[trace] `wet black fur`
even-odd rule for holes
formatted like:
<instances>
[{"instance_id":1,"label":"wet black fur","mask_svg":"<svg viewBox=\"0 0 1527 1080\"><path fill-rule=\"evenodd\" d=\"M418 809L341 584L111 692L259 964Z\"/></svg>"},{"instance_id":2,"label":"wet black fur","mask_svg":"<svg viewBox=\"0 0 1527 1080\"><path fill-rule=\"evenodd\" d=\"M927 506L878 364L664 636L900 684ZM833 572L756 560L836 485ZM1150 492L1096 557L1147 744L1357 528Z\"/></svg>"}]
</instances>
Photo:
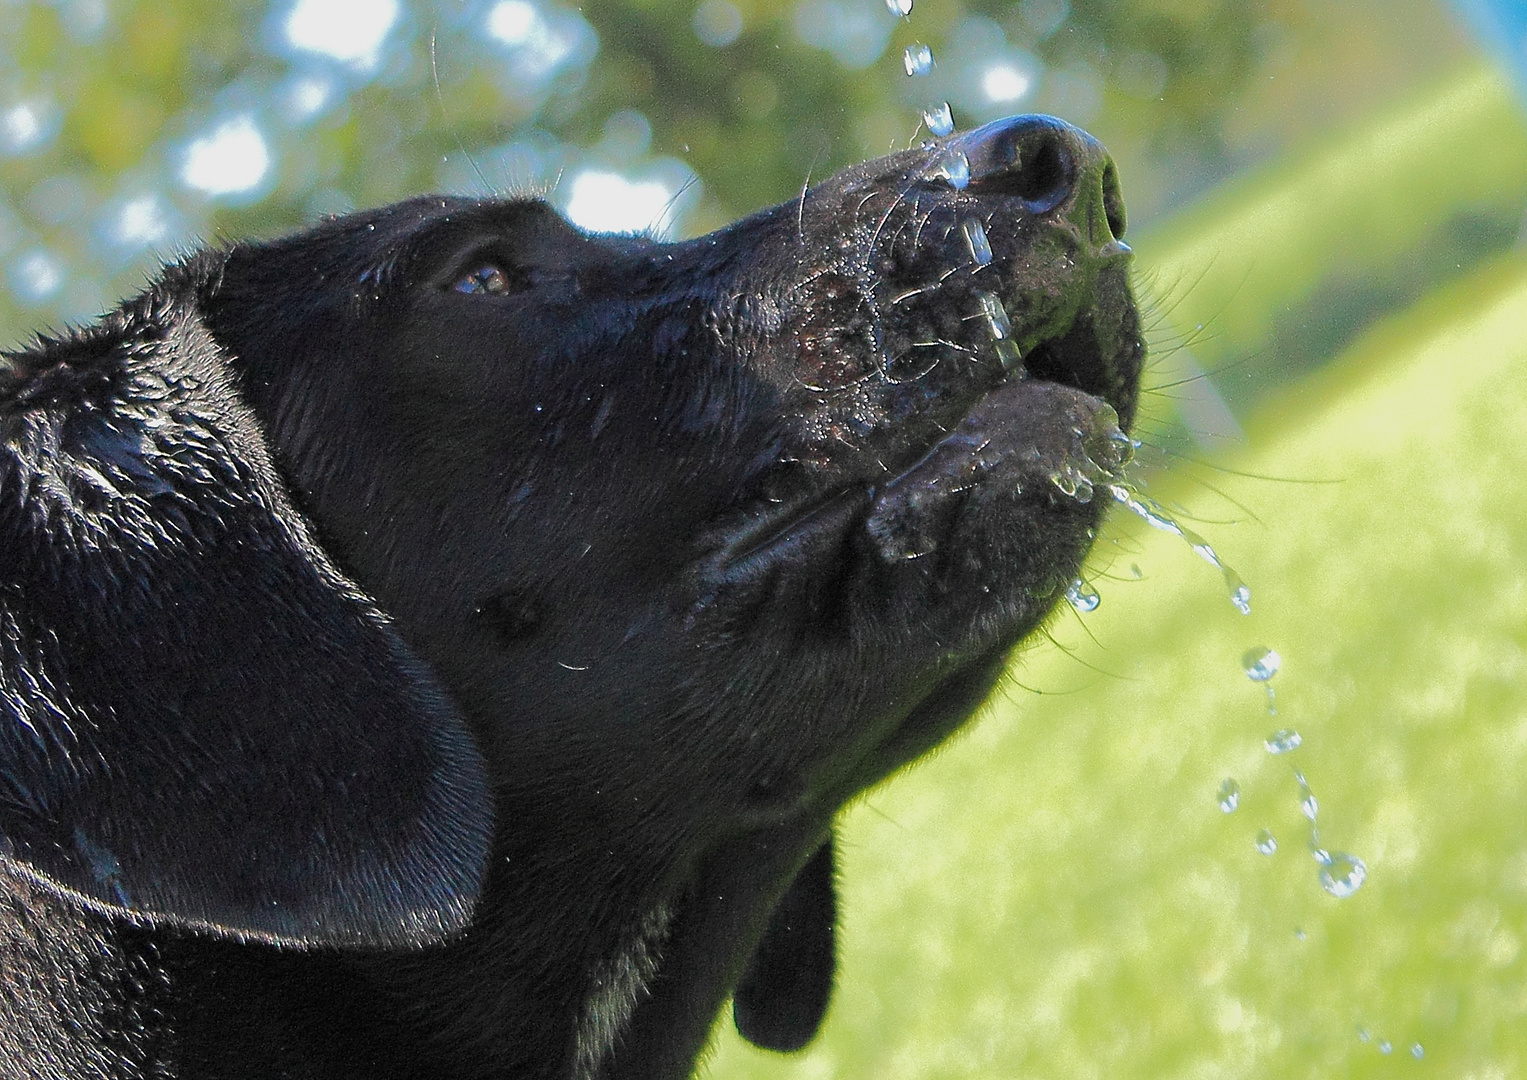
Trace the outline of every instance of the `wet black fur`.
<instances>
[{"instance_id":1,"label":"wet black fur","mask_svg":"<svg viewBox=\"0 0 1527 1080\"><path fill-rule=\"evenodd\" d=\"M1012 648L1040 623L1078 567L1101 512L1051 477L1114 467L1133 408L1141 355L1113 168L1095 142L1055 121L1028 117L958 137L975 179L958 191L930 173L944 145L866 163L713 235L678 244L582 235L540 202L422 199L328 221L299 236L191 255L99 323L0 358L0 1077L679 1079L688 1074L717 1012L735 991L738 1027L760 1045L793 1050L817 1032L831 991L835 913L830 824L845 799L939 742L980 705ZM1032 378L1007 370L981 313L982 292L1001 297ZM505 292L472 295L454 287L484 265L502 270ZM961 223L982 221L994 261L978 266Z\"/></svg>"}]
</instances>

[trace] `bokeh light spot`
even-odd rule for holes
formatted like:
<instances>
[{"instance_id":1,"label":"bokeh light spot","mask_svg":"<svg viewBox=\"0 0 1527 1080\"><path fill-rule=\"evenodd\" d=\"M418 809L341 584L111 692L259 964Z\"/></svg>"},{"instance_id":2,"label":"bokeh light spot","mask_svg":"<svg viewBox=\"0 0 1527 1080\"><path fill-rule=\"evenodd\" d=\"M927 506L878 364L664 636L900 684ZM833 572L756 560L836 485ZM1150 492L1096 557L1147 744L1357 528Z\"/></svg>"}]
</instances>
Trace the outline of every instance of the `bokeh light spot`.
<instances>
[{"instance_id":1,"label":"bokeh light spot","mask_svg":"<svg viewBox=\"0 0 1527 1080\"><path fill-rule=\"evenodd\" d=\"M995 63L986 68L981 77L981 90L988 100L994 103L1000 103L1016 101L1027 95L1033 84L1032 76L1009 63Z\"/></svg>"},{"instance_id":2,"label":"bokeh light spot","mask_svg":"<svg viewBox=\"0 0 1527 1080\"><path fill-rule=\"evenodd\" d=\"M692 22L696 36L703 43L712 47L725 47L735 42L743 30L743 18L738 8L727 0L707 0L695 10Z\"/></svg>"},{"instance_id":3,"label":"bokeh light spot","mask_svg":"<svg viewBox=\"0 0 1527 1080\"><path fill-rule=\"evenodd\" d=\"M345 63L368 67L374 64L387 37L396 23L400 12L397 0L298 0L287 19L285 29L288 40L294 48L328 56Z\"/></svg>"},{"instance_id":4,"label":"bokeh light spot","mask_svg":"<svg viewBox=\"0 0 1527 1080\"><path fill-rule=\"evenodd\" d=\"M634 181L614 172L587 168L572 179L564 214L577 226L595 232L631 233L651 230L660 232L667 226L675 191L661 181Z\"/></svg>"},{"instance_id":5,"label":"bokeh light spot","mask_svg":"<svg viewBox=\"0 0 1527 1080\"><path fill-rule=\"evenodd\" d=\"M218 125L210 134L192 141L187 147L181 177L185 185L213 196L239 194L256 188L270 171L271 159L268 144L251 117L246 115L232 118Z\"/></svg>"},{"instance_id":6,"label":"bokeh light spot","mask_svg":"<svg viewBox=\"0 0 1527 1080\"><path fill-rule=\"evenodd\" d=\"M111 217L108 227L111 237L118 245L128 248L143 248L160 244L169 237L169 225L168 216L161 199L150 194L132 198L120 205Z\"/></svg>"},{"instance_id":7,"label":"bokeh light spot","mask_svg":"<svg viewBox=\"0 0 1527 1080\"><path fill-rule=\"evenodd\" d=\"M16 104L0 112L0 151L12 155L21 155L40 149L51 139L57 128L52 109L46 103L33 101Z\"/></svg>"},{"instance_id":8,"label":"bokeh light spot","mask_svg":"<svg viewBox=\"0 0 1527 1080\"><path fill-rule=\"evenodd\" d=\"M47 299L57 293L64 281L64 272L62 264L52 253L42 249L35 249L24 254L12 265L10 275L12 288L16 295L24 301L33 303Z\"/></svg>"}]
</instances>

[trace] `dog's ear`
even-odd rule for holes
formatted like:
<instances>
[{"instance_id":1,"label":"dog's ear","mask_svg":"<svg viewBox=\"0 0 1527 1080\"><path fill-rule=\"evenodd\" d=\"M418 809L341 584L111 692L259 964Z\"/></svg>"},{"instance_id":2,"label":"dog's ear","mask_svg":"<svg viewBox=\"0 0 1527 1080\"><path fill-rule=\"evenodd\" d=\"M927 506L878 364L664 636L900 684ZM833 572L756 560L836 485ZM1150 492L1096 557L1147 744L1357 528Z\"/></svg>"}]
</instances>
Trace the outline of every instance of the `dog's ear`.
<instances>
[{"instance_id":1,"label":"dog's ear","mask_svg":"<svg viewBox=\"0 0 1527 1080\"><path fill-rule=\"evenodd\" d=\"M784 1052L800 1050L816 1035L830 1002L835 966L835 933L836 909L833 842L831 836L800 871L775 910L734 994L733 1013L739 1033L759 1047Z\"/></svg>"},{"instance_id":2,"label":"dog's ear","mask_svg":"<svg viewBox=\"0 0 1527 1080\"><path fill-rule=\"evenodd\" d=\"M284 943L402 946L436 939L465 923L478 896L493 814L484 765L463 722L431 675L362 592L330 563L283 487L255 417L241 399L224 357L195 315L194 282L160 286L90 329L0 357L0 852L79 901L159 922Z\"/></svg>"}]
</instances>

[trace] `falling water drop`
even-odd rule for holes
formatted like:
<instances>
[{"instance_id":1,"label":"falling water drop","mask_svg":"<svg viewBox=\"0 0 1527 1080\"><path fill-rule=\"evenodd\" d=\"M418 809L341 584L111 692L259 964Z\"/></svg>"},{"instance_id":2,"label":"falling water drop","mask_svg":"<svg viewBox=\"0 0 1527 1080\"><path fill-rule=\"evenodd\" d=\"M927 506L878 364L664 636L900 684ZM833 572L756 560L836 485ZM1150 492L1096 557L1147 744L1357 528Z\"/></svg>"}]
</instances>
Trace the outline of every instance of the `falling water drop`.
<instances>
[{"instance_id":1,"label":"falling water drop","mask_svg":"<svg viewBox=\"0 0 1527 1080\"><path fill-rule=\"evenodd\" d=\"M922 115L925 123L929 130L934 136L941 137L949 136L955 129L951 108L948 102L944 102L936 107L923 111Z\"/></svg>"},{"instance_id":2,"label":"falling water drop","mask_svg":"<svg viewBox=\"0 0 1527 1080\"><path fill-rule=\"evenodd\" d=\"M1139 516L1154 528L1177 535L1191 546L1193 551L1220 571L1227 587L1231 602L1243 615L1250 615L1250 590L1236 572L1221 560L1211 545L1201 537L1185 528L1160 506L1144 496L1127 483L1119 481L1109 485L1109 490L1114 499Z\"/></svg>"},{"instance_id":3,"label":"falling water drop","mask_svg":"<svg viewBox=\"0 0 1527 1080\"><path fill-rule=\"evenodd\" d=\"M1275 853L1278 846L1277 841L1273 834L1267 829L1261 829L1257 835L1254 844L1259 853L1269 856Z\"/></svg>"},{"instance_id":4,"label":"falling water drop","mask_svg":"<svg viewBox=\"0 0 1527 1080\"><path fill-rule=\"evenodd\" d=\"M1265 746L1269 753L1276 755L1284 754L1292 751L1300 746L1302 742L1302 736L1296 731L1292 729L1280 729L1270 735L1265 741Z\"/></svg>"},{"instance_id":5,"label":"falling water drop","mask_svg":"<svg viewBox=\"0 0 1527 1080\"><path fill-rule=\"evenodd\" d=\"M1260 646L1246 651L1242 657L1242 667L1249 679L1255 682L1267 682L1277 673L1281 665L1281 657L1276 651Z\"/></svg>"},{"instance_id":6,"label":"falling water drop","mask_svg":"<svg viewBox=\"0 0 1527 1080\"><path fill-rule=\"evenodd\" d=\"M1240 789L1236 780L1232 778L1225 778L1219 787L1217 794L1218 805L1222 812L1227 814L1233 812L1238 808L1240 796Z\"/></svg>"},{"instance_id":7,"label":"falling water drop","mask_svg":"<svg viewBox=\"0 0 1527 1080\"><path fill-rule=\"evenodd\" d=\"M1346 852L1330 852L1328 862L1323 862L1319 871L1319 881L1324 890L1338 898L1348 898L1359 889L1365 881L1367 870L1365 863L1358 857Z\"/></svg>"},{"instance_id":8,"label":"falling water drop","mask_svg":"<svg viewBox=\"0 0 1527 1080\"><path fill-rule=\"evenodd\" d=\"M1412 1057L1418 1060L1424 1056L1425 1051L1423 1046L1418 1042L1411 1045L1410 1052Z\"/></svg>"},{"instance_id":9,"label":"falling water drop","mask_svg":"<svg viewBox=\"0 0 1527 1080\"><path fill-rule=\"evenodd\" d=\"M925 76L929 74L934 64L931 48L925 44L917 43L906 47L903 58L905 71L908 76L915 77Z\"/></svg>"},{"instance_id":10,"label":"falling water drop","mask_svg":"<svg viewBox=\"0 0 1527 1080\"><path fill-rule=\"evenodd\" d=\"M1316 821L1318 813L1318 802L1303 773L1296 769L1294 775L1299 788L1299 805L1301 812L1313 825ZM1312 835L1312 845L1319 842L1317 837Z\"/></svg>"},{"instance_id":11,"label":"falling water drop","mask_svg":"<svg viewBox=\"0 0 1527 1080\"><path fill-rule=\"evenodd\" d=\"M1377 1045L1380 1053L1387 1055L1391 1053L1393 1048L1392 1043L1388 1040L1381 1040Z\"/></svg>"},{"instance_id":12,"label":"falling water drop","mask_svg":"<svg viewBox=\"0 0 1527 1080\"><path fill-rule=\"evenodd\" d=\"M1241 658L1242 668L1250 680L1264 685L1267 698L1267 710L1270 715L1277 716L1275 691L1270 681L1281 667L1281 657L1276 651L1262 647L1256 647L1246 651Z\"/></svg>"}]
</instances>

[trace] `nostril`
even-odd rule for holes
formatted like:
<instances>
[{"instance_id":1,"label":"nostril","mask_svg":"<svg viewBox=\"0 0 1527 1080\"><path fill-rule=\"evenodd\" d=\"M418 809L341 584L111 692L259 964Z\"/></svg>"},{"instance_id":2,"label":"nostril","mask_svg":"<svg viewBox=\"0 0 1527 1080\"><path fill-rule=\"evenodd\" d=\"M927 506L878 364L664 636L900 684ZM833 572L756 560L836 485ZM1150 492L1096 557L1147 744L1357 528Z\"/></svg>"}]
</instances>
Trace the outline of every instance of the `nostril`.
<instances>
[{"instance_id":1,"label":"nostril","mask_svg":"<svg viewBox=\"0 0 1527 1080\"><path fill-rule=\"evenodd\" d=\"M1076 183L1077 163L1067 138L1068 128L1060 122L1047 117L1020 117L994 123L970 133L960 142L971 163L971 187L985 194L1015 196L1024 200L1034 212L1045 212L1064 202L1072 193Z\"/></svg>"},{"instance_id":2,"label":"nostril","mask_svg":"<svg viewBox=\"0 0 1527 1080\"><path fill-rule=\"evenodd\" d=\"M1027 141L1019 148L1019 159L1012 177L1013 192L1036 206L1048 207L1056 205L1066 197L1071 186L1069 162L1057 138L1050 132L1041 132L1038 137Z\"/></svg>"},{"instance_id":3,"label":"nostril","mask_svg":"<svg viewBox=\"0 0 1527 1080\"><path fill-rule=\"evenodd\" d=\"M1105 166L1102 181L1103 207L1107 224L1112 236L1115 240L1122 239L1125 233L1126 221L1124 206L1119 183L1117 169L1110 159Z\"/></svg>"}]
</instances>

